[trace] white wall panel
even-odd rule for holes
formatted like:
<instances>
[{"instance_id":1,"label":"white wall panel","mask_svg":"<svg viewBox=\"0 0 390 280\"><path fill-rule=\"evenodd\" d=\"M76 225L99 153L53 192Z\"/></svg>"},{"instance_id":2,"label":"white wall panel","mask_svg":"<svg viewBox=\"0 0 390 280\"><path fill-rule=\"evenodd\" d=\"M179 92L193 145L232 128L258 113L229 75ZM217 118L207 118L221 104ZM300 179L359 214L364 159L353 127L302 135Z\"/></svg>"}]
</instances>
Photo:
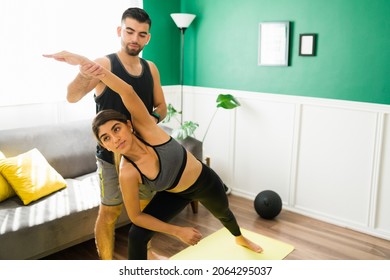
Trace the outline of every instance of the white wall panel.
<instances>
[{"instance_id":1,"label":"white wall panel","mask_svg":"<svg viewBox=\"0 0 390 280\"><path fill-rule=\"evenodd\" d=\"M336 219L346 221L360 225L367 225L369 209L373 160L376 131L376 114L371 112L308 105L302 107L299 153L297 168L296 199L295 207Z\"/></svg>"},{"instance_id":2,"label":"white wall panel","mask_svg":"<svg viewBox=\"0 0 390 280\"><path fill-rule=\"evenodd\" d=\"M379 184L379 188L377 194L377 200L378 202L376 227L381 231L385 232L390 236L390 115L386 113L384 121L384 129L382 146L382 150L381 161L382 163L380 171Z\"/></svg>"},{"instance_id":3,"label":"white wall panel","mask_svg":"<svg viewBox=\"0 0 390 280\"><path fill-rule=\"evenodd\" d=\"M235 172L235 186L243 192L255 197L260 191L268 189L276 191L286 203L289 199L290 171L291 167L293 134L295 107L293 104L259 100L258 99L240 99L242 106L237 112L235 158L234 166Z\"/></svg>"}]
</instances>

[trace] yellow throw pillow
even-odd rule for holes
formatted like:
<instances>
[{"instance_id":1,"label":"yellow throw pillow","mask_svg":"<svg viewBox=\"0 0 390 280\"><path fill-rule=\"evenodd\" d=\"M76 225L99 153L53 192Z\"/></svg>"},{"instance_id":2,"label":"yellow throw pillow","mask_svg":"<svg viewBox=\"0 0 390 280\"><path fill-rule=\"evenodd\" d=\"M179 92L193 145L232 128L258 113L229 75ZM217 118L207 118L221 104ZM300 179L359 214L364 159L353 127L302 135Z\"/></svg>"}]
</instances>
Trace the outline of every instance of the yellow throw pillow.
<instances>
[{"instance_id":1,"label":"yellow throw pillow","mask_svg":"<svg viewBox=\"0 0 390 280\"><path fill-rule=\"evenodd\" d=\"M66 183L62 176L51 166L49 164L39 150L35 148L27 152L14 157L4 159L0 159L0 172L12 187L23 202L26 205L36 200L66 187Z\"/></svg>"},{"instance_id":2,"label":"yellow throw pillow","mask_svg":"<svg viewBox=\"0 0 390 280\"><path fill-rule=\"evenodd\" d=\"M3 177L1 173L0 174L0 202L5 200L11 197L16 195L15 191L12 188L4 177ZM5 156L0 150L0 160L5 158Z\"/></svg>"},{"instance_id":3,"label":"yellow throw pillow","mask_svg":"<svg viewBox=\"0 0 390 280\"><path fill-rule=\"evenodd\" d=\"M3 177L0 172L0 202L5 200L16 195L16 194L12 187L11 186L4 177Z\"/></svg>"}]
</instances>

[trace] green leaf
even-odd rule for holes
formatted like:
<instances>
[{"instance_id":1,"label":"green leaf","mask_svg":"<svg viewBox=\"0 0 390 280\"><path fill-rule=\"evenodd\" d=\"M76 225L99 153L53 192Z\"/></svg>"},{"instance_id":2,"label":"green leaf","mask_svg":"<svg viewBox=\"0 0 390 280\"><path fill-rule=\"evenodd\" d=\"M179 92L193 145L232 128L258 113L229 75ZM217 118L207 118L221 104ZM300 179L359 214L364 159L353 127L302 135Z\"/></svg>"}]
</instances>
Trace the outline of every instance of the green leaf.
<instances>
[{"instance_id":1,"label":"green leaf","mask_svg":"<svg viewBox=\"0 0 390 280\"><path fill-rule=\"evenodd\" d=\"M241 105L238 101L233 95L229 94L219 94L216 101L217 103L217 108L232 109L233 109Z\"/></svg>"},{"instance_id":2,"label":"green leaf","mask_svg":"<svg viewBox=\"0 0 390 280\"><path fill-rule=\"evenodd\" d=\"M194 136L195 129L196 130L199 126L199 124L191 121L185 121L180 127L173 130L171 136L176 139L181 140L183 140L190 136Z\"/></svg>"},{"instance_id":3,"label":"green leaf","mask_svg":"<svg viewBox=\"0 0 390 280\"><path fill-rule=\"evenodd\" d=\"M179 112L174 108L172 104L169 103L167 107L167 112L166 116L162 122L164 123L168 123L172 120L171 119L176 117L176 116L181 114L181 112Z\"/></svg>"}]
</instances>

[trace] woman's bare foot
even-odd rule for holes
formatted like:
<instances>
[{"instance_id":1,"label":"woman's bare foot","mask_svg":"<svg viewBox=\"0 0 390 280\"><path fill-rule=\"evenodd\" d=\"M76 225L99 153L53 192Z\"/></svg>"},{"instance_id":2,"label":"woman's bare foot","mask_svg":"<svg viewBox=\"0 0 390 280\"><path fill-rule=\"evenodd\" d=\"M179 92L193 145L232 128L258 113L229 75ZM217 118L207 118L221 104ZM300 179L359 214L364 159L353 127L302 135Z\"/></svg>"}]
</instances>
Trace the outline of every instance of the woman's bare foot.
<instances>
[{"instance_id":1,"label":"woman's bare foot","mask_svg":"<svg viewBox=\"0 0 390 280\"><path fill-rule=\"evenodd\" d=\"M237 244L247 248L257 253L259 253L263 252L263 248L258 245L254 243L248 239L241 235L236 237L236 242Z\"/></svg>"},{"instance_id":2,"label":"woman's bare foot","mask_svg":"<svg viewBox=\"0 0 390 280\"><path fill-rule=\"evenodd\" d=\"M150 249L148 249L147 254L147 259L150 260L167 260L168 258L164 256L158 254L152 250Z\"/></svg>"}]
</instances>

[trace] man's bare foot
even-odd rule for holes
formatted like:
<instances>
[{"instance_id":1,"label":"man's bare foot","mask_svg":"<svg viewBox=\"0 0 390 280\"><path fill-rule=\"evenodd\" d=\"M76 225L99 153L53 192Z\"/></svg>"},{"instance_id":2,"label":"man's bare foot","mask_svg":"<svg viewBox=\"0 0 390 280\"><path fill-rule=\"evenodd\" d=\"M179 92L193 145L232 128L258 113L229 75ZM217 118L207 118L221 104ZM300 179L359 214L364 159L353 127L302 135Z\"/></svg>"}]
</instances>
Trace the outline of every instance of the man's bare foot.
<instances>
[{"instance_id":1,"label":"man's bare foot","mask_svg":"<svg viewBox=\"0 0 390 280\"><path fill-rule=\"evenodd\" d=\"M241 235L236 237L236 242L237 244L247 248L257 253L259 253L263 252L263 248L258 245L254 243L248 239Z\"/></svg>"},{"instance_id":2,"label":"man's bare foot","mask_svg":"<svg viewBox=\"0 0 390 280\"><path fill-rule=\"evenodd\" d=\"M150 260L167 260L168 258L164 256L158 254L152 250L150 249L148 249L147 254L147 259Z\"/></svg>"}]
</instances>

